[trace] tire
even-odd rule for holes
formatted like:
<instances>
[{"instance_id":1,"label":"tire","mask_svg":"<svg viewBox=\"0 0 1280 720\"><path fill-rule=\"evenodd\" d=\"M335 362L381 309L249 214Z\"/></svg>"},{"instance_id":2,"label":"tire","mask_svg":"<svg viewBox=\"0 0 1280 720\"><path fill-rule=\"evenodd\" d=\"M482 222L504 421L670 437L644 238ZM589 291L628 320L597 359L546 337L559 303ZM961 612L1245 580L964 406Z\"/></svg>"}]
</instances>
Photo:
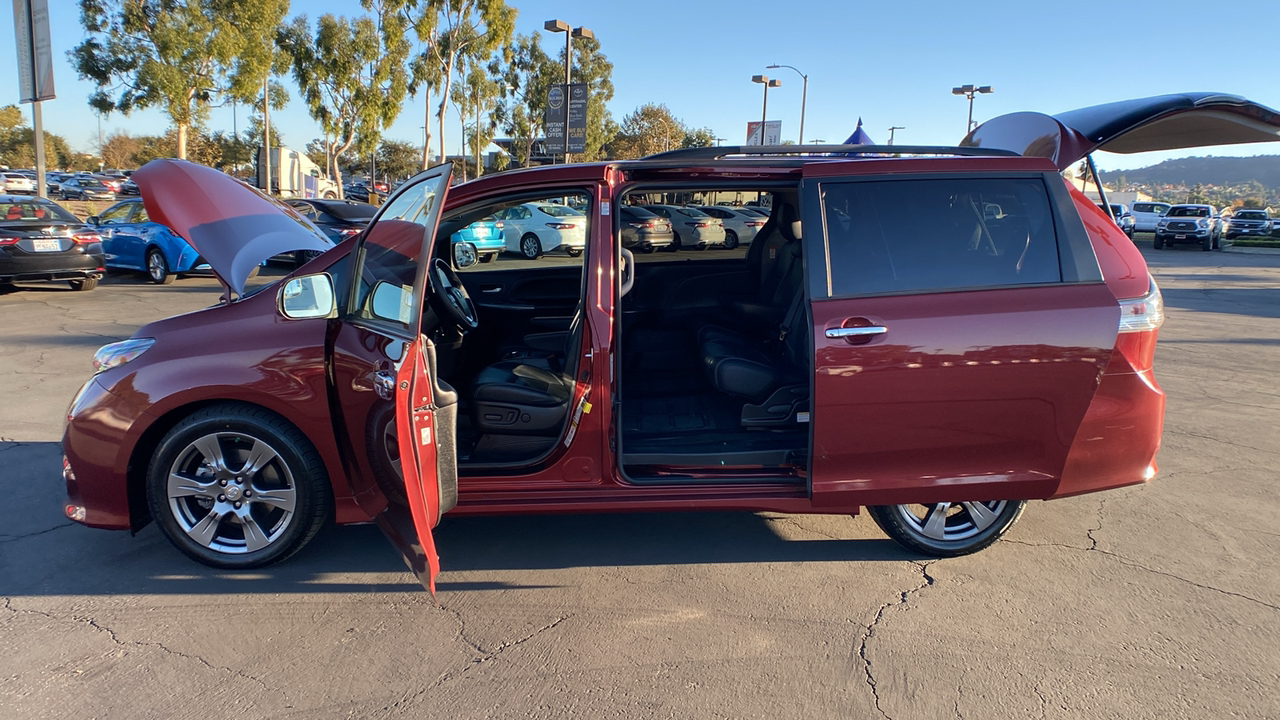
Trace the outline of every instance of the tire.
<instances>
[{"instance_id":1,"label":"tire","mask_svg":"<svg viewBox=\"0 0 1280 720\"><path fill-rule=\"evenodd\" d=\"M731 230L726 230L726 237L723 244L724 248L729 250L736 249L739 245L739 239L735 232Z\"/></svg>"},{"instance_id":2,"label":"tire","mask_svg":"<svg viewBox=\"0 0 1280 720\"><path fill-rule=\"evenodd\" d=\"M331 191L326 191L323 195L323 199L331 200L336 199L336 194Z\"/></svg>"},{"instance_id":3,"label":"tire","mask_svg":"<svg viewBox=\"0 0 1280 720\"><path fill-rule=\"evenodd\" d=\"M488 263L492 261L497 257L497 253L487 253L480 256L479 261L482 263Z\"/></svg>"},{"instance_id":4,"label":"tire","mask_svg":"<svg viewBox=\"0 0 1280 720\"><path fill-rule=\"evenodd\" d=\"M581 256L584 251L580 249L572 248L566 248L566 252L568 256L576 258Z\"/></svg>"},{"instance_id":5,"label":"tire","mask_svg":"<svg viewBox=\"0 0 1280 720\"><path fill-rule=\"evenodd\" d=\"M1163 248L1165 244L1164 239L1158 234L1156 234L1153 241L1153 247L1158 250Z\"/></svg>"},{"instance_id":6,"label":"tire","mask_svg":"<svg viewBox=\"0 0 1280 720\"><path fill-rule=\"evenodd\" d=\"M315 448L299 430L279 416L263 409L239 404L219 404L200 410L179 422L165 436L153 454L146 478L148 504L153 518L166 538L188 557L211 567L235 569L259 567L281 561L304 547L332 515L333 502L327 473ZM246 477L242 472L256 453L270 458ZM207 459L215 452L221 456L221 469L215 469ZM254 527L256 532L245 533L245 527ZM250 518L248 526L240 518Z\"/></svg>"},{"instance_id":7,"label":"tire","mask_svg":"<svg viewBox=\"0 0 1280 720\"><path fill-rule=\"evenodd\" d=\"M701 242L697 244L692 248L698 251L705 251L709 245L705 242Z\"/></svg>"},{"instance_id":8,"label":"tire","mask_svg":"<svg viewBox=\"0 0 1280 720\"><path fill-rule=\"evenodd\" d=\"M538 237L532 233L527 233L522 237L520 246L522 255L527 259L536 259L543 254L542 246Z\"/></svg>"},{"instance_id":9,"label":"tire","mask_svg":"<svg viewBox=\"0 0 1280 720\"><path fill-rule=\"evenodd\" d=\"M69 281L70 286L73 291L90 291L97 287L99 280L96 276L82 279Z\"/></svg>"},{"instance_id":10,"label":"tire","mask_svg":"<svg viewBox=\"0 0 1280 720\"><path fill-rule=\"evenodd\" d=\"M655 251L655 247L650 244L645 244L639 247L639 252L646 254L651 254Z\"/></svg>"},{"instance_id":11,"label":"tire","mask_svg":"<svg viewBox=\"0 0 1280 720\"><path fill-rule=\"evenodd\" d=\"M322 254L322 251L314 250L298 250L294 252L294 263L295 269L301 267L315 258Z\"/></svg>"},{"instance_id":12,"label":"tire","mask_svg":"<svg viewBox=\"0 0 1280 720\"><path fill-rule=\"evenodd\" d=\"M668 251L673 252L679 251L682 247L682 243L681 238L678 232L673 232L673 240L670 246L668 246Z\"/></svg>"},{"instance_id":13,"label":"tire","mask_svg":"<svg viewBox=\"0 0 1280 720\"><path fill-rule=\"evenodd\" d=\"M176 276L171 272L166 259L161 251L157 248L153 247L147 251L146 257L147 263L147 274L149 279L155 284L164 285L172 284Z\"/></svg>"},{"instance_id":14,"label":"tire","mask_svg":"<svg viewBox=\"0 0 1280 720\"><path fill-rule=\"evenodd\" d=\"M1005 534L1021 516L1026 504L1025 500L998 501L880 506L867 507L868 512L880 528L892 539L905 548L928 556L955 557L970 554L986 548ZM935 512L944 512L943 526L937 532L925 529ZM975 509L981 514L976 519L972 513Z\"/></svg>"},{"instance_id":15,"label":"tire","mask_svg":"<svg viewBox=\"0 0 1280 720\"><path fill-rule=\"evenodd\" d=\"M1202 242L1202 251L1210 251L1215 247L1215 242L1211 234L1210 236L1206 236Z\"/></svg>"}]
</instances>

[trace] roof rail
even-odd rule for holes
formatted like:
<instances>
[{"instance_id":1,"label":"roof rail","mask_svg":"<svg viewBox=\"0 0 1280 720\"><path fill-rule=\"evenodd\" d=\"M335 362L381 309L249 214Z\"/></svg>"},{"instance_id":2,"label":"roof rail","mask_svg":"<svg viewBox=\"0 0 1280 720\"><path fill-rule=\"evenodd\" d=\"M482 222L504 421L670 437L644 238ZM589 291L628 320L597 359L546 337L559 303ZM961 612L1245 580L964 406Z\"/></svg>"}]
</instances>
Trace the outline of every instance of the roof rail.
<instances>
[{"instance_id":1,"label":"roof rail","mask_svg":"<svg viewBox=\"0 0 1280 720\"><path fill-rule=\"evenodd\" d=\"M716 160L735 155L758 156L812 156L853 154L858 155L945 155L968 156L1020 156L1016 152L995 148L894 145L855 145L833 144L832 145L726 146L684 148L645 156L642 160Z\"/></svg>"}]
</instances>

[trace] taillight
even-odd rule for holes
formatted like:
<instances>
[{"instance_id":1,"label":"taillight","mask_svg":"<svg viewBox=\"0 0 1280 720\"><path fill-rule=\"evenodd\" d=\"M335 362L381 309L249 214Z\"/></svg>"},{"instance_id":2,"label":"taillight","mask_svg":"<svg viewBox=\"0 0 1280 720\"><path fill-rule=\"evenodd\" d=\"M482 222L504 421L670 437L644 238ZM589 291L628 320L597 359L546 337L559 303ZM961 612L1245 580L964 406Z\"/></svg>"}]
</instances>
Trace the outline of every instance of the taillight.
<instances>
[{"instance_id":1,"label":"taillight","mask_svg":"<svg viewBox=\"0 0 1280 720\"><path fill-rule=\"evenodd\" d=\"M72 238L76 244L85 244L101 242L102 238L100 234L96 233L81 233L79 234L74 234Z\"/></svg>"},{"instance_id":2,"label":"taillight","mask_svg":"<svg viewBox=\"0 0 1280 720\"><path fill-rule=\"evenodd\" d=\"M0 237L0 246L9 246L16 245L19 239L16 237Z\"/></svg>"},{"instance_id":3,"label":"taillight","mask_svg":"<svg viewBox=\"0 0 1280 720\"><path fill-rule=\"evenodd\" d=\"M494 228L500 230L504 228L504 223L501 221L496 221L498 222L494 222Z\"/></svg>"},{"instance_id":4,"label":"taillight","mask_svg":"<svg viewBox=\"0 0 1280 720\"><path fill-rule=\"evenodd\" d=\"M1154 279L1150 279L1149 293L1140 298L1121 300L1119 303L1121 311L1119 326L1119 333L1133 333L1157 330L1163 323L1164 317L1163 299Z\"/></svg>"},{"instance_id":5,"label":"taillight","mask_svg":"<svg viewBox=\"0 0 1280 720\"><path fill-rule=\"evenodd\" d=\"M359 234L362 230L362 228L344 228L339 231L343 238L348 238L353 237Z\"/></svg>"},{"instance_id":6,"label":"taillight","mask_svg":"<svg viewBox=\"0 0 1280 720\"><path fill-rule=\"evenodd\" d=\"M629 222L628 225L634 228L641 229L651 229L655 227L654 222Z\"/></svg>"},{"instance_id":7,"label":"taillight","mask_svg":"<svg viewBox=\"0 0 1280 720\"><path fill-rule=\"evenodd\" d=\"M763 227L766 223L763 221L749 221L744 224L749 227Z\"/></svg>"},{"instance_id":8,"label":"taillight","mask_svg":"<svg viewBox=\"0 0 1280 720\"><path fill-rule=\"evenodd\" d=\"M569 230L573 229L577 227L577 225L565 223L546 223L547 226L553 229L560 230Z\"/></svg>"},{"instance_id":9,"label":"taillight","mask_svg":"<svg viewBox=\"0 0 1280 720\"><path fill-rule=\"evenodd\" d=\"M696 228L705 228L712 227L714 223L704 221L702 222L686 222L686 225Z\"/></svg>"}]
</instances>

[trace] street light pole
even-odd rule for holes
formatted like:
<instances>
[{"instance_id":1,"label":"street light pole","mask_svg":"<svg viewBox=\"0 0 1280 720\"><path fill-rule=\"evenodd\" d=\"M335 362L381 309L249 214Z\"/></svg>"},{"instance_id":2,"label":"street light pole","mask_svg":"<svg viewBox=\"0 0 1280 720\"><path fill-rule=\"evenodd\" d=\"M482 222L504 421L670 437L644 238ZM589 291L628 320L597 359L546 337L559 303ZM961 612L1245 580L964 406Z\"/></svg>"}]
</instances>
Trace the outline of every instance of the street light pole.
<instances>
[{"instance_id":1,"label":"street light pole","mask_svg":"<svg viewBox=\"0 0 1280 720\"><path fill-rule=\"evenodd\" d=\"M968 118L966 126L966 135L973 130L973 103L974 99L977 94L989 94L993 92L992 86L978 86L970 84L952 88L953 95L962 95L967 97L969 102L968 114Z\"/></svg>"},{"instance_id":2,"label":"street light pole","mask_svg":"<svg viewBox=\"0 0 1280 720\"><path fill-rule=\"evenodd\" d=\"M894 139L894 134L897 129L907 129L903 126L892 126L888 129L890 134L888 141L888 145L892 146Z\"/></svg>"},{"instance_id":3,"label":"street light pole","mask_svg":"<svg viewBox=\"0 0 1280 720\"><path fill-rule=\"evenodd\" d=\"M751 82L763 84L763 95L762 118L760 128L760 145L764 146L766 142L767 108L767 96L769 87L778 87L782 84L776 79L771 79L764 75L754 75Z\"/></svg>"},{"instance_id":4,"label":"street light pole","mask_svg":"<svg viewBox=\"0 0 1280 720\"><path fill-rule=\"evenodd\" d=\"M560 20L550 20L544 22L544 30L551 32L564 32L566 36L564 95L565 110L564 121L564 163L569 163L570 134L568 122L571 78L572 52L572 38L587 39L595 38L593 32L585 27L571 28L570 24Z\"/></svg>"},{"instance_id":5,"label":"street light pole","mask_svg":"<svg viewBox=\"0 0 1280 720\"><path fill-rule=\"evenodd\" d=\"M793 66L775 64L766 67L770 69L783 68L788 68L798 73L802 78L802 107L800 120L799 137L798 144L803 145L805 118L807 102L807 75L803 73Z\"/></svg>"}]
</instances>

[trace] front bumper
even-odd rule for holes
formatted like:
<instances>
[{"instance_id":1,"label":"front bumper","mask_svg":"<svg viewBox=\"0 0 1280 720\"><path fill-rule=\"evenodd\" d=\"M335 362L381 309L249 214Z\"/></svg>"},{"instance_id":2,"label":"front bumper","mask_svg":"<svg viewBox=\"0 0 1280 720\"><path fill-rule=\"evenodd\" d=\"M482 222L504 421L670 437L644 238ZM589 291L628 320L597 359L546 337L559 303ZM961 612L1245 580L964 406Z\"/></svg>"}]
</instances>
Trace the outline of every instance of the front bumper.
<instances>
[{"instance_id":1,"label":"front bumper","mask_svg":"<svg viewBox=\"0 0 1280 720\"><path fill-rule=\"evenodd\" d=\"M137 420L143 415L143 406L135 400L113 394L100 383L100 376L94 376L80 390L69 409L62 442L65 466L63 473L67 495L64 512L67 517L92 527L111 529L130 529L132 515L127 479L130 450L136 441ZM144 502L143 498L136 498L134 502Z\"/></svg>"}]
</instances>

